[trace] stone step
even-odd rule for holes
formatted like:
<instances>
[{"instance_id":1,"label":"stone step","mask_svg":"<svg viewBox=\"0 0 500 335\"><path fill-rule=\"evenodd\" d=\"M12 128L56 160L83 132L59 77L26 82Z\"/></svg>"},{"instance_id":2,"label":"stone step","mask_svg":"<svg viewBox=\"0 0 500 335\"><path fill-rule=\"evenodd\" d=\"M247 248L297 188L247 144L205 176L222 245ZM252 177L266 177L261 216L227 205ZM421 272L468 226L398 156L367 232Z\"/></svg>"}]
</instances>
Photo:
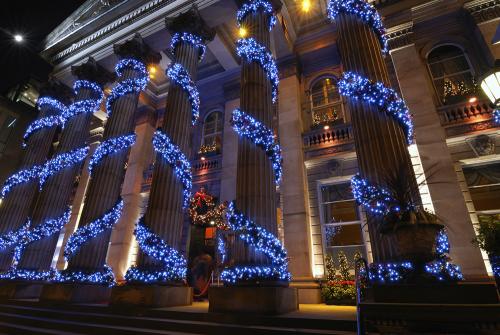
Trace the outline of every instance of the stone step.
<instances>
[{"instance_id":1,"label":"stone step","mask_svg":"<svg viewBox=\"0 0 500 335\"><path fill-rule=\"evenodd\" d=\"M260 318L240 316L216 315L209 313L198 313L161 310L145 310L132 312L128 310L129 315L108 307L83 305L71 305L55 307L42 306L33 302L9 302L0 304L0 333L4 332L8 334L21 334L32 333L22 329L29 327L37 330L39 334L48 334L51 330L55 334L181 334L215 334L228 333L241 335L250 334L284 334L354 334L355 328L355 321L339 321L304 318L264 317ZM4 326L8 332L3 331Z\"/></svg>"}]
</instances>

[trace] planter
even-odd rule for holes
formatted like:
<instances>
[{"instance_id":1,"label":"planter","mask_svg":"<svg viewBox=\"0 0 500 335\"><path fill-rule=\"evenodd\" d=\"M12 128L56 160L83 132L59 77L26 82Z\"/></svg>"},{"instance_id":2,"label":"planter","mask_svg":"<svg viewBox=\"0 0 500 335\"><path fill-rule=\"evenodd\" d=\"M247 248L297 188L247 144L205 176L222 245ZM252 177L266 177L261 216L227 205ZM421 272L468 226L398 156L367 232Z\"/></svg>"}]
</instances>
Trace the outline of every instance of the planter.
<instances>
[{"instance_id":1,"label":"planter","mask_svg":"<svg viewBox=\"0 0 500 335\"><path fill-rule=\"evenodd\" d=\"M445 226L438 224L407 224L397 226L393 232L391 232L395 245L396 249L401 260L405 260L413 262L415 264L421 264L432 261L436 258L436 253L437 235Z\"/></svg>"}]
</instances>

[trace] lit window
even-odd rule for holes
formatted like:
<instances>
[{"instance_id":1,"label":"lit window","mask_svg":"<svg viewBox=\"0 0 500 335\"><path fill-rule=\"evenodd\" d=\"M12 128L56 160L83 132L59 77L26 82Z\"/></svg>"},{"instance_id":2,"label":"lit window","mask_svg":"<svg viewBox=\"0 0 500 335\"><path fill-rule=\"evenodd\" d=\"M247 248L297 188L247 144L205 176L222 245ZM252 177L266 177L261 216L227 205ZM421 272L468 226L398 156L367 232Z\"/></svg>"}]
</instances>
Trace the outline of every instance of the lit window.
<instances>
[{"instance_id":1,"label":"lit window","mask_svg":"<svg viewBox=\"0 0 500 335\"><path fill-rule=\"evenodd\" d=\"M223 117L221 112L211 112L206 118L203 127L203 135L202 144L199 151L200 154L218 153L220 152L222 132L223 128Z\"/></svg>"},{"instance_id":2,"label":"lit window","mask_svg":"<svg viewBox=\"0 0 500 335\"><path fill-rule=\"evenodd\" d=\"M461 49L452 45L446 45L435 48L428 56L428 65L437 96L443 104L449 104L460 103L467 100L476 93L477 89L471 68L467 57Z\"/></svg>"},{"instance_id":3,"label":"lit window","mask_svg":"<svg viewBox=\"0 0 500 335\"><path fill-rule=\"evenodd\" d=\"M475 210L480 213L495 214L500 213L500 162L497 163L472 166L465 166L463 170L465 177L474 206Z\"/></svg>"},{"instance_id":4,"label":"lit window","mask_svg":"<svg viewBox=\"0 0 500 335\"><path fill-rule=\"evenodd\" d=\"M311 89L311 98L312 118L313 126L331 123L341 118L342 116L342 110L341 99L335 84L335 79L331 78L325 78L316 82Z\"/></svg>"}]
</instances>

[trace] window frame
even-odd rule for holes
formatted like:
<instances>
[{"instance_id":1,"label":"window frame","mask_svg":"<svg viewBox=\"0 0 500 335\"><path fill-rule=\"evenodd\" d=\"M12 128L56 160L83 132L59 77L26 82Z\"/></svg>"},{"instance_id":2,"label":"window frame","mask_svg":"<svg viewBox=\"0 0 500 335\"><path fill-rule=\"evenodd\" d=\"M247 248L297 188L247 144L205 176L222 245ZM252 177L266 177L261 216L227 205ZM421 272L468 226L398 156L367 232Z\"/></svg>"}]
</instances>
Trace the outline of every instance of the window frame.
<instances>
[{"instance_id":1,"label":"window frame","mask_svg":"<svg viewBox=\"0 0 500 335\"><path fill-rule=\"evenodd\" d=\"M329 102L325 104L318 106L314 106L314 102L313 97L314 96L313 89L315 85L327 79L331 79L336 90L338 93L338 85L337 87L338 78L333 74L324 74L314 79L309 86L309 101L308 101L311 113L311 123L313 127L320 126L324 124L330 123L341 119L345 121L344 101L342 95L338 94L339 96L339 100L334 102ZM332 108L338 106L340 111L337 119L332 121L325 122L321 122L317 124L314 123L314 117L315 111L320 111L328 108Z\"/></svg>"},{"instance_id":2,"label":"window frame","mask_svg":"<svg viewBox=\"0 0 500 335\"><path fill-rule=\"evenodd\" d=\"M219 109L215 109L210 111L205 115L203 122L202 128L202 132L200 148L205 145L207 145L206 141L206 137L208 136L215 137L219 136L221 141L220 146L222 146L222 137L224 129L224 116L223 112ZM206 129L207 119L213 114L217 114L217 117L215 121L215 131L212 133L208 134L206 133ZM216 128L220 120L221 126L220 131ZM220 147L216 149L220 150Z\"/></svg>"}]
</instances>

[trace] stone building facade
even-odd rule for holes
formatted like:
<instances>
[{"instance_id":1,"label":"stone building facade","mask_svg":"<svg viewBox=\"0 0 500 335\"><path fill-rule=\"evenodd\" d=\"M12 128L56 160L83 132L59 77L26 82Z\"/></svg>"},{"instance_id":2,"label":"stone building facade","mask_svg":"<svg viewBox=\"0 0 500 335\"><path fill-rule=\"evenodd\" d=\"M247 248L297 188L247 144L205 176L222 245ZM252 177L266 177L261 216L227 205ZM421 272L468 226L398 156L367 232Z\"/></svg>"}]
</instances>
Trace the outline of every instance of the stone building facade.
<instances>
[{"instance_id":1,"label":"stone building facade","mask_svg":"<svg viewBox=\"0 0 500 335\"><path fill-rule=\"evenodd\" d=\"M500 45L494 41L500 21L500 2L496 0L375 0L374 4L383 18L389 41L389 52L385 57L392 85L405 100L413 115L415 127L415 143L408 147L424 205L443 219L448 231L453 262L461 266L466 280L484 279L492 275L487 255L471 244L478 216L500 213L500 127L494 124L492 106L478 86L481 75L493 67L495 59L500 58ZM327 0L315 0L306 12L297 0L284 0L271 36L271 49L277 60L280 81L278 100L273 108L274 132L279 135L283 158L283 181L276 191L278 234L287 249L294 286L299 288L300 302L315 302L319 300L318 281L325 279L325 257L342 251L352 260L357 251L372 262L371 245L364 210L356 204L350 188L350 178L359 172L349 105L335 85L344 68L338 44L338 26L327 19ZM135 118L136 143L131 147L121 193L124 203L123 214L111 234L105 258L119 280L123 278L128 268L136 262L138 250L133 231L148 202L155 156L151 142L156 128L162 125L170 82L164 73L173 58L169 48L171 35L165 27L165 19L189 10L194 2L207 25L215 31L214 39L207 42L206 56L199 64L196 84L201 92L200 122L190 131L189 156L194 174L193 191L204 188L221 202L235 200L238 157L238 136L231 127L231 112L240 106L240 61L235 52L235 42L241 33L235 23L236 2L232 0L165 1L105 1L89 0L47 37L43 55L54 64L53 77L70 87L76 79L70 68L83 64L90 57L111 73L118 59L112 46L128 41L137 33L162 59L149 69L151 81L139 97ZM84 167L73 192L71 219L60 234L52 262L59 270L66 267L62 248L79 223L89 182L88 172ZM186 215L181 237L183 252L189 255L196 245L215 246L213 227L194 228ZM106 125L106 115L102 107L95 115L87 143L93 148L99 144ZM105 94L109 94L115 83L106 84Z\"/></svg>"}]
</instances>

